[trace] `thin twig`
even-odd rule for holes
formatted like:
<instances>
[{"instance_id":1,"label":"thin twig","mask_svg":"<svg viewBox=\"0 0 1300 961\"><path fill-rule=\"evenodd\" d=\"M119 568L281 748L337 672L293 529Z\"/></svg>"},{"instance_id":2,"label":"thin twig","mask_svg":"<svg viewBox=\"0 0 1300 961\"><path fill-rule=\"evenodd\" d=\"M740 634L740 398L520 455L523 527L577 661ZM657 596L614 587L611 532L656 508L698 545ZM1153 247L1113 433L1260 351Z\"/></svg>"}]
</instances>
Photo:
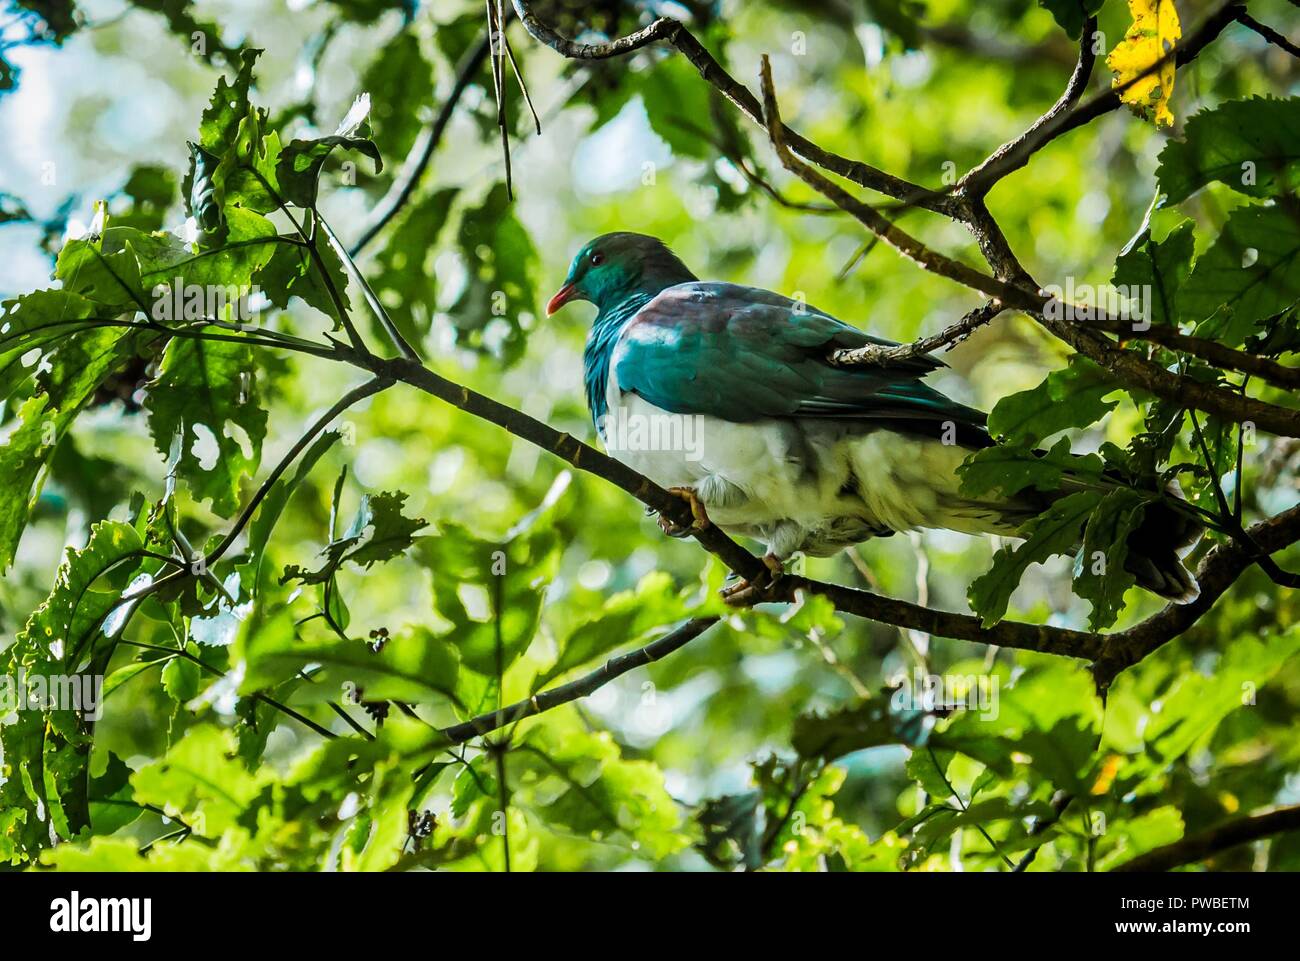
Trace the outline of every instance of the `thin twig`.
<instances>
[{"instance_id":1,"label":"thin twig","mask_svg":"<svg viewBox=\"0 0 1300 961\"><path fill-rule=\"evenodd\" d=\"M642 647L610 659L600 667L573 681L539 693L508 706L482 714L472 719L444 729L441 733L453 744L459 744L487 734L516 722L586 696L618 677L634 669L656 661L681 648L717 622L717 617L694 618L673 631Z\"/></svg>"},{"instance_id":2,"label":"thin twig","mask_svg":"<svg viewBox=\"0 0 1300 961\"><path fill-rule=\"evenodd\" d=\"M1236 16L1237 21L1257 33L1268 42L1277 46L1294 57L1300 58L1300 46L1298 46L1281 33L1253 18L1242 9Z\"/></svg>"},{"instance_id":3,"label":"thin twig","mask_svg":"<svg viewBox=\"0 0 1300 961\"><path fill-rule=\"evenodd\" d=\"M992 300L970 311L958 321L937 334L919 339L911 343L888 347L869 345L857 348L836 350L830 354L830 362L840 366L877 365L884 366L909 360L932 352L941 348L950 349L968 337L977 329L989 323L1005 309L998 301Z\"/></svg>"}]
</instances>

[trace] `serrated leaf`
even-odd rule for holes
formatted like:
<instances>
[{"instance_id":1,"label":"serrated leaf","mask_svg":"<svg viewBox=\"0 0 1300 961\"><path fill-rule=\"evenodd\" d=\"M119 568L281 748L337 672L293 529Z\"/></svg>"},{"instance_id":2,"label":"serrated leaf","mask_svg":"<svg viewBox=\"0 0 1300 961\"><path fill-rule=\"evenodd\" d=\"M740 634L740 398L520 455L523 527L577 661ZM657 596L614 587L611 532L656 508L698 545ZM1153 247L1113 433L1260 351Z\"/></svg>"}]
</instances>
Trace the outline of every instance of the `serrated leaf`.
<instances>
[{"instance_id":1,"label":"serrated leaf","mask_svg":"<svg viewBox=\"0 0 1300 961\"><path fill-rule=\"evenodd\" d=\"M256 471L266 430L267 411L258 398L252 349L237 343L175 338L168 343L157 378L149 384L146 402L150 430L159 453L166 457L178 432L184 439L177 474L188 483L196 499L210 501L214 512L229 518L239 507L240 482Z\"/></svg>"},{"instance_id":2,"label":"serrated leaf","mask_svg":"<svg viewBox=\"0 0 1300 961\"><path fill-rule=\"evenodd\" d=\"M1176 325L1179 317L1177 303L1178 293L1190 274L1194 246L1193 225L1191 221L1184 221L1172 230L1162 242L1156 243L1147 233L1117 258L1111 284L1128 289L1132 297L1134 291L1143 291L1142 300L1147 301L1149 314L1144 320L1154 325Z\"/></svg>"},{"instance_id":3,"label":"serrated leaf","mask_svg":"<svg viewBox=\"0 0 1300 961\"><path fill-rule=\"evenodd\" d=\"M0 572L9 568L50 460L66 430L106 377L133 353L139 340L137 333L109 327L75 333L76 328L60 326L68 316L86 316L87 301L73 294L60 295L55 291L42 291L5 303L6 313L0 320L0 329L17 338L18 345L5 355L11 363L22 365L22 354L50 347L36 376L38 393L24 401L0 445L0 475L6 479L0 494ZM42 348L27 347L41 337Z\"/></svg>"},{"instance_id":4,"label":"serrated leaf","mask_svg":"<svg viewBox=\"0 0 1300 961\"><path fill-rule=\"evenodd\" d=\"M998 402L988 417L989 431L1012 444L1033 444L1063 429L1087 427L1116 407L1116 402L1102 400L1121 386L1102 367L1078 354L1072 355L1067 367L1053 372L1036 387L1010 395Z\"/></svg>"},{"instance_id":5,"label":"serrated leaf","mask_svg":"<svg viewBox=\"0 0 1300 961\"><path fill-rule=\"evenodd\" d=\"M0 752L6 773L0 783L0 861L28 860L51 843L51 829L65 841L90 823L86 773L91 743L80 715L64 702L46 710L19 710L13 723L0 724ZM94 527L84 550L69 549L48 598L33 612L11 646L0 657L3 673L10 677L69 677L81 681L76 671L89 660L91 672L102 670L112 646L98 644L106 615L115 607L123 586L136 565L129 563L142 546L138 533L131 525L104 521Z\"/></svg>"},{"instance_id":6,"label":"serrated leaf","mask_svg":"<svg viewBox=\"0 0 1300 961\"><path fill-rule=\"evenodd\" d=\"M1061 438L1049 451L1035 450L1021 444L999 444L975 452L956 470L961 479L961 494L975 497L999 491L1004 497L1011 497L1028 488L1044 491L1059 491L1066 477L1075 483L1086 484L1099 481L1103 470L1102 460L1096 454L1078 455L1071 453L1069 439Z\"/></svg>"},{"instance_id":7,"label":"serrated leaf","mask_svg":"<svg viewBox=\"0 0 1300 961\"><path fill-rule=\"evenodd\" d=\"M184 704L198 695L201 671L196 663L184 657L177 656L170 659L163 669L161 678L163 689L175 701Z\"/></svg>"},{"instance_id":8,"label":"serrated leaf","mask_svg":"<svg viewBox=\"0 0 1300 961\"><path fill-rule=\"evenodd\" d=\"M1244 194L1260 199L1300 188L1300 98L1254 97L1221 103L1215 108L1199 112L1188 120L1182 140L1170 140L1161 152L1157 178L1169 204L1179 203L1209 183L1220 182Z\"/></svg>"},{"instance_id":9,"label":"serrated leaf","mask_svg":"<svg viewBox=\"0 0 1300 961\"><path fill-rule=\"evenodd\" d=\"M1047 511L1026 524L1023 530L1026 539L1018 546L1000 549L993 559L992 568L971 583L968 595L972 609L980 616L984 626L991 626L1004 616L1011 596L1029 566L1046 560L1053 555L1074 553L1087 520L1103 497L1099 491L1084 491L1058 499Z\"/></svg>"},{"instance_id":10,"label":"serrated leaf","mask_svg":"<svg viewBox=\"0 0 1300 961\"><path fill-rule=\"evenodd\" d=\"M324 163L336 148L362 153L373 160L376 173L382 172L383 164L378 149L369 137L369 127L366 121L370 103L368 94L362 94L340 124L335 134L317 139L292 141L281 151L276 167L281 195L288 201L304 208L311 208L315 205L320 173Z\"/></svg>"},{"instance_id":11,"label":"serrated leaf","mask_svg":"<svg viewBox=\"0 0 1300 961\"><path fill-rule=\"evenodd\" d=\"M407 518L401 512L408 495L404 492L383 492L364 495L346 532L324 548L325 563L314 572L307 572L295 566L286 569L281 581L298 580L305 584L323 583L335 574L345 560L366 567L392 559L411 547L416 533L428 524L421 518Z\"/></svg>"},{"instance_id":12,"label":"serrated leaf","mask_svg":"<svg viewBox=\"0 0 1300 961\"><path fill-rule=\"evenodd\" d=\"M1137 491L1122 489L1106 494L1088 520L1082 548L1076 558L1074 569L1074 589L1077 594L1091 603L1089 627L1095 631L1111 626L1123 606L1124 594L1136 579L1125 567L1129 551L1128 539L1141 523L1148 499Z\"/></svg>"},{"instance_id":13,"label":"serrated leaf","mask_svg":"<svg viewBox=\"0 0 1300 961\"><path fill-rule=\"evenodd\" d=\"M1179 298L1180 316L1187 322L1203 321L1222 310L1227 316L1221 317L1219 339L1230 346L1238 346L1255 331L1258 323L1300 300L1300 222L1280 208L1248 206L1233 211L1214 245L1199 258Z\"/></svg>"},{"instance_id":14,"label":"serrated leaf","mask_svg":"<svg viewBox=\"0 0 1300 961\"><path fill-rule=\"evenodd\" d=\"M69 240L60 251L56 262L55 275L65 291L81 295L104 308L106 313L117 311L133 312L148 303L136 258L123 247L124 239L142 234L132 228L110 228L101 235L83 239Z\"/></svg>"}]
</instances>

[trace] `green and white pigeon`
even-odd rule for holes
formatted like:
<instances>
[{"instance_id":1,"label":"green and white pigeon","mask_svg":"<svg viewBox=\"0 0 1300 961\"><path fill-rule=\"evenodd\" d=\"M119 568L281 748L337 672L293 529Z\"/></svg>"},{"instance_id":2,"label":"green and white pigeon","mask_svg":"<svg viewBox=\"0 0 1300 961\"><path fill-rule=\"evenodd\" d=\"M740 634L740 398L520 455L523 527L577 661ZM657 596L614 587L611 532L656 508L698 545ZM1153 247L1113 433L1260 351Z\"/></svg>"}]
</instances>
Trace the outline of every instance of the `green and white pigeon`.
<instances>
[{"instance_id":1,"label":"green and white pigeon","mask_svg":"<svg viewBox=\"0 0 1300 961\"><path fill-rule=\"evenodd\" d=\"M962 495L956 469L972 450L990 446L985 413L955 402L921 381L944 363L928 354L890 365L840 366L831 363L832 351L869 345L893 346L804 303L766 290L729 283L700 281L667 246L652 236L617 231L592 240L576 255L564 284L547 305L548 316L572 300L587 300L599 308L585 347L585 391L590 413L610 454L691 502L698 524L713 522L729 533L755 538L766 544L765 562L775 578L794 552L825 557L871 537L924 528L1018 536L1023 525L1059 497L1082 489L1067 474L1059 493L1028 491L1013 497ZM1199 533L1195 525L1164 505L1153 504L1128 542L1127 567L1140 585L1164 597L1188 601L1198 588L1177 554ZM652 428L681 420L688 414L691 431ZM674 437L675 443L644 443L654 437ZM660 519L666 532L687 533Z\"/></svg>"}]
</instances>

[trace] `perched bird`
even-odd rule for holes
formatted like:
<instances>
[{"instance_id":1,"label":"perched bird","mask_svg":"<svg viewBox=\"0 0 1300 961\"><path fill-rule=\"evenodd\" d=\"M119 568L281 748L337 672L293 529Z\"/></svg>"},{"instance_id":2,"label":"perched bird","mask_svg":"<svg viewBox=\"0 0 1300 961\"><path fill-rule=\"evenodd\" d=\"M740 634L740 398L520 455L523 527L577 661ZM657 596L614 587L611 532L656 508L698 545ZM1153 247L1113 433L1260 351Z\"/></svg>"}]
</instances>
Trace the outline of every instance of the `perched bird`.
<instances>
[{"instance_id":1,"label":"perched bird","mask_svg":"<svg viewBox=\"0 0 1300 961\"><path fill-rule=\"evenodd\" d=\"M575 299L591 302L599 309L585 343L585 399L610 454L690 502L697 526L714 522L728 533L760 539L770 584L744 584L732 588L734 598L770 585L797 551L824 557L871 537L930 527L975 534L1017 535L1026 521L1043 511L1052 499L1082 489L1067 476L1057 494L1026 491L1014 497L965 497L955 470L972 451L994 444L985 428L986 415L923 384L926 375L946 365L927 354L889 365L836 366L832 351L869 345L893 346L798 300L755 287L700 280L657 238L629 232L608 233L587 243L575 257L564 284L546 306L548 316ZM1150 508L1130 539L1126 565L1139 585L1168 598L1190 599L1197 587L1177 555L1198 533L1195 525L1159 503ZM684 430L654 430L654 425L685 420ZM660 518L666 533L682 536L690 532Z\"/></svg>"}]
</instances>

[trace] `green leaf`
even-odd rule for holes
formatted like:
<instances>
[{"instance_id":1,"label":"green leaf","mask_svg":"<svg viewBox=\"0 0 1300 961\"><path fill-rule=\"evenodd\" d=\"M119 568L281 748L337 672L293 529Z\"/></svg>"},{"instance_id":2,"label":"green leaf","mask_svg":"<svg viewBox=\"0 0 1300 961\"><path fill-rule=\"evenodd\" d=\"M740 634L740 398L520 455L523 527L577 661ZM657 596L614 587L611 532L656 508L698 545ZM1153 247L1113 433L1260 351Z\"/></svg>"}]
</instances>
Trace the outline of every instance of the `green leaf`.
<instances>
[{"instance_id":1,"label":"green leaf","mask_svg":"<svg viewBox=\"0 0 1300 961\"><path fill-rule=\"evenodd\" d=\"M453 626L447 637L459 650L463 664L478 673L495 679L499 668L504 672L524 651L531 642L539 624L545 591L558 563L558 542L555 530L541 527L501 543L477 538L458 525L442 523L437 534L421 539L417 555L432 574L436 612Z\"/></svg>"},{"instance_id":2,"label":"green leaf","mask_svg":"<svg viewBox=\"0 0 1300 961\"><path fill-rule=\"evenodd\" d=\"M1149 315L1144 319L1152 325L1176 325L1178 321L1177 297L1190 272L1194 246L1193 223L1189 220L1180 224L1171 231L1163 242L1155 242L1148 231L1127 247L1116 260L1112 283L1118 287L1126 287L1132 296L1134 290L1150 291Z\"/></svg>"},{"instance_id":3,"label":"green leaf","mask_svg":"<svg viewBox=\"0 0 1300 961\"><path fill-rule=\"evenodd\" d=\"M409 109L410 104L430 104L435 102L434 70L422 54L419 38L414 30L403 32L382 47L377 55L367 67L360 84L361 89L368 91L372 100L371 118L374 128L374 143L384 156L403 158L409 154L423 125L419 112ZM438 34L443 32L441 25Z\"/></svg>"},{"instance_id":4,"label":"green leaf","mask_svg":"<svg viewBox=\"0 0 1300 961\"><path fill-rule=\"evenodd\" d=\"M623 591L606 600L600 615L587 621L574 630L562 644L555 662L534 684L535 690L570 670L597 658L619 647L640 644L645 634L653 628L666 622L678 619L685 612L674 591L672 578L666 572L655 572L642 578L635 591Z\"/></svg>"},{"instance_id":5,"label":"green leaf","mask_svg":"<svg viewBox=\"0 0 1300 961\"><path fill-rule=\"evenodd\" d=\"M199 130L200 147L219 156L235 141L240 125L250 110L249 91L252 82L256 61L263 51L259 49L249 49L241 52L239 65L233 83L221 77L207 107L202 114ZM188 180L182 190L186 194L190 193Z\"/></svg>"},{"instance_id":6,"label":"green leaf","mask_svg":"<svg viewBox=\"0 0 1300 961\"><path fill-rule=\"evenodd\" d=\"M1143 853L1179 841L1184 835L1183 813L1174 805L1165 805L1133 818L1123 820L1105 832L1095 866L1097 871L1106 871Z\"/></svg>"},{"instance_id":7,"label":"green leaf","mask_svg":"<svg viewBox=\"0 0 1300 961\"><path fill-rule=\"evenodd\" d=\"M497 184L488 194L479 208L463 212L458 235L458 244L468 275L466 287L448 311L455 329L458 345L499 354L508 365L521 357L525 342L522 314L536 315L536 293L533 278L537 255L527 231L516 217L504 184Z\"/></svg>"},{"instance_id":8,"label":"green leaf","mask_svg":"<svg viewBox=\"0 0 1300 961\"><path fill-rule=\"evenodd\" d=\"M458 193L458 188L443 188L412 204L388 235L382 250L374 257L377 268L371 280L373 289L385 305L392 320L407 339L418 343L428 334L437 308L437 281L432 262L438 251L439 239L447 222L452 203Z\"/></svg>"},{"instance_id":9,"label":"green leaf","mask_svg":"<svg viewBox=\"0 0 1300 961\"><path fill-rule=\"evenodd\" d=\"M331 319L336 330L342 325L329 289L308 250L298 244L278 243L268 262L263 263L254 279L258 287L272 305L283 309L287 307L290 297L297 297ZM351 305L347 294L348 276L341 260L331 244L318 242L317 250L337 294L345 309ZM310 213L306 220L310 226Z\"/></svg>"},{"instance_id":10,"label":"green leaf","mask_svg":"<svg viewBox=\"0 0 1300 961\"><path fill-rule=\"evenodd\" d=\"M1080 35L1085 20L1100 11L1106 0L1039 0L1039 6L1049 11L1057 22L1071 38L1077 39Z\"/></svg>"},{"instance_id":11,"label":"green leaf","mask_svg":"<svg viewBox=\"0 0 1300 961\"><path fill-rule=\"evenodd\" d=\"M289 477L280 477L271 487L249 524L248 551L258 572L257 580L260 584L260 575L265 559L266 549L275 526L293 494L306 478L320 459L342 436L338 430L327 430L317 437L300 457L294 473Z\"/></svg>"},{"instance_id":12,"label":"green leaf","mask_svg":"<svg viewBox=\"0 0 1300 961\"><path fill-rule=\"evenodd\" d=\"M1232 712L1245 707L1250 714L1254 712L1255 692L1263 689L1300 651L1300 629L1294 626L1282 631L1267 631L1257 637L1246 636L1234 639L1210 676L1190 670L1174 678L1172 685L1159 697L1159 711L1152 711L1142 733L1145 744L1142 756L1135 760L1134 771L1122 771L1117 781L1117 790L1130 790L1137 780L1154 773L1153 769L1170 763L1184 756L1213 732Z\"/></svg>"},{"instance_id":13,"label":"green leaf","mask_svg":"<svg viewBox=\"0 0 1300 961\"><path fill-rule=\"evenodd\" d=\"M129 782L130 768L115 754L107 751L107 760L103 771L97 775L92 772L88 790L92 830L97 835L111 834L132 823L142 815L143 809L135 802Z\"/></svg>"},{"instance_id":14,"label":"green leaf","mask_svg":"<svg viewBox=\"0 0 1300 961\"><path fill-rule=\"evenodd\" d=\"M12 424L0 450L0 470L7 480L0 492L0 571L7 570L12 563L26 523L39 492L37 482L53 450L48 441L53 438L55 421L46 417L48 397L36 396L27 400L18 411L16 424Z\"/></svg>"},{"instance_id":15,"label":"green leaf","mask_svg":"<svg viewBox=\"0 0 1300 961\"><path fill-rule=\"evenodd\" d=\"M166 23L168 30L179 38L191 54L211 61L214 55L220 55L227 62L233 61L241 52L239 47L226 45L222 40L222 29L213 22L198 20L194 15L195 0L132 0L132 7L154 12L162 16ZM204 40L201 46L195 43L196 36L201 36Z\"/></svg>"},{"instance_id":16,"label":"green leaf","mask_svg":"<svg viewBox=\"0 0 1300 961\"><path fill-rule=\"evenodd\" d=\"M651 762L623 759L608 732L591 733L573 725L558 731L554 725L540 725L521 750L511 752L508 775L528 786L524 794L517 787L513 793L547 824L576 835L610 843L632 844L647 857L659 858L683 848L689 841L679 829L683 815L664 787L663 773Z\"/></svg>"},{"instance_id":17,"label":"green leaf","mask_svg":"<svg viewBox=\"0 0 1300 961\"><path fill-rule=\"evenodd\" d=\"M362 640L345 640L332 634L321 640L298 640L289 619L277 616L242 641L238 652L244 659L246 669L241 694L270 689L314 663L323 668L312 676L317 683L302 689L302 697L337 700L345 683L354 686L358 699L369 701L394 700L412 703L437 703L446 699L455 701L459 660L454 646L423 628L414 628L388 638L377 652Z\"/></svg>"},{"instance_id":18,"label":"green leaf","mask_svg":"<svg viewBox=\"0 0 1300 961\"><path fill-rule=\"evenodd\" d=\"M1210 182L1220 182L1242 193L1259 199L1294 191L1300 186L1300 98L1255 97L1225 102L1212 109L1202 111L1188 119L1182 140L1170 140L1160 154L1157 177L1168 204L1179 203Z\"/></svg>"},{"instance_id":19,"label":"green leaf","mask_svg":"<svg viewBox=\"0 0 1300 961\"><path fill-rule=\"evenodd\" d=\"M822 758L828 761L859 750L889 744L901 744L918 747L929 743L935 717L922 708L895 707L892 699L879 696L828 714L815 713L800 715L794 722L791 741L796 752L803 758Z\"/></svg>"},{"instance_id":20,"label":"green leaf","mask_svg":"<svg viewBox=\"0 0 1300 961\"><path fill-rule=\"evenodd\" d=\"M163 689L175 701L183 705L198 695L201 676L201 670L198 664L188 658L177 656L171 658L163 669L161 678Z\"/></svg>"},{"instance_id":21,"label":"green leaf","mask_svg":"<svg viewBox=\"0 0 1300 961\"><path fill-rule=\"evenodd\" d=\"M256 472L267 423L267 412L258 395L252 349L241 344L174 337L167 345L158 375L149 385L146 405L155 446L164 457L168 456L174 439L179 433L183 442L176 474L187 482L197 499L210 501L213 511L226 518L238 510L241 479Z\"/></svg>"},{"instance_id":22,"label":"green leaf","mask_svg":"<svg viewBox=\"0 0 1300 961\"><path fill-rule=\"evenodd\" d=\"M704 835L696 848L714 866L727 870L742 866L747 870L757 870L763 863L762 836L759 814L761 810L762 792L754 790L739 794L727 795L706 800L694 816Z\"/></svg>"},{"instance_id":23,"label":"green leaf","mask_svg":"<svg viewBox=\"0 0 1300 961\"><path fill-rule=\"evenodd\" d=\"M281 241L272 222L258 213L237 206L227 207L223 221L226 227L221 240L209 246L184 244L167 234L137 235L127 240L127 249L139 263L143 285L150 293L152 319L161 323L200 320L219 312L209 309L208 300L219 290L225 303L231 303L253 283L268 262L282 249L300 249ZM218 316L214 319L245 320L249 318ZM212 307L220 307L214 300Z\"/></svg>"},{"instance_id":24,"label":"green leaf","mask_svg":"<svg viewBox=\"0 0 1300 961\"><path fill-rule=\"evenodd\" d=\"M651 126L655 133L667 143L675 155L699 158L710 157L714 151L712 144L698 132L702 126L707 132L711 127L708 85L701 83L697 73L684 58L669 58L658 62L641 82L640 94Z\"/></svg>"},{"instance_id":25,"label":"green leaf","mask_svg":"<svg viewBox=\"0 0 1300 961\"><path fill-rule=\"evenodd\" d=\"M142 165L134 167L121 192L132 200L129 208L113 216L113 224L149 231L162 230L165 218L177 194L177 183L175 175L169 168L153 165Z\"/></svg>"},{"instance_id":26,"label":"green leaf","mask_svg":"<svg viewBox=\"0 0 1300 961\"><path fill-rule=\"evenodd\" d=\"M1199 258L1179 298L1179 312L1184 321L1199 322L1224 309L1227 317L1220 339L1230 346L1238 346L1255 331L1258 323L1300 300L1300 223L1282 208L1247 206L1234 209L1215 244Z\"/></svg>"},{"instance_id":27,"label":"green leaf","mask_svg":"<svg viewBox=\"0 0 1300 961\"><path fill-rule=\"evenodd\" d=\"M133 312L148 303L136 258L124 248L124 239L143 234L132 228L110 227L101 234L85 239L69 240L60 251L56 262L55 277L62 282L63 291L80 295L106 308L102 313Z\"/></svg>"},{"instance_id":28,"label":"green leaf","mask_svg":"<svg viewBox=\"0 0 1300 961\"><path fill-rule=\"evenodd\" d=\"M1030 565L1044 561L1053 555L1072 553L1078 545L1080 536L1088 519L1104 496L1099 491L1083 491L1059 499L1046 511L1026 524L1023 530L1026 539L1021 545L1000 549L993 559L992 568L971 583L968 596L973 610L980 616L985 627L990 626L1003 617L1012 594Z\"/></svg>"},{"instance_id":29,"label":"green leaf","mask_svg":"<svg viewBox=\"0 0 1300 961\"><path fill-rule=\"evenodd\" d=\"M88 301L76 294L50 290L36 292L5 303L0 325L6 345L12 336L15 346L0 354L11 367L14 376L5 381L9 394L35 369L38 393L23 402L0 445L0 473L6 480L0 495L0 571L8 569L45 475L46 468L63 435L106 377L136 351L139 335L110 327L75 333L77 327L64 325L64 321L85 319L92 308ZM41 367L23 365L23 356L35 351L44 352Z\"/></svg>"},{"instance_id":30,"label":"green leaf","mask_svg":"<svg viewBox=\"0 0 1300 961\"><path fill-rule=\"evenodd\" d=\"M1034 450L1022 444L1000 444L974 452L958 469L962 495L977 497L996 491L1009 498L1030 487L1040 491L1060 491L1065 477L1075 484L1091 484L1100 481L1103 468L1101 458L1094 454L1076 455L1071 452L1069 440L1063 437L1048 451Z\"/></svg>"},{"instance_id":31,"label":"green leaf","mask_svg":"<svg viewBox=\"0 0 1300 961\"><path fill-rule=\"evenodd\" d=\"M63 702L50 709L19 710L13 723L0 724L0 755L4 766L0 789L0 862L30 859L51 843L51 830L66 841L91 822L86 777L90 746L89 734L78 712ZM138 554L142 541L134 528L118 522L103 522L94 526L87 546L79 551L69 549L48 598L34 611L7 651L0 655L0 673L11 678L68 677L81 684L77 669L89 659L89 673L101 673L112 645L95 640L104 637L104 625L130 575L139 565L125 563Z\"/></svg>"},{"instance_id":32,"label":"green leaf","mask_svg":"<svg viewBox=\"0 0 1300 961\"><path fill-rule=\"evenodd\" d=\"M1074 568L1074 588L1076 593L1091 603L1089 626L1095 631L1112 625L1123 606L1124 594L1136 579L1125 567L1129 551L1128 539L1140 525L1149 498L1134 490L1120 489L1107 494L1100 502L1088 520L1082 548L1076 558Z\"/></svg>"},{"instance_id":33,"label":"green leaf","mask_svg":"<svg viewBox=\"0 0 1300 961\"><path fill-rule=\"evenodd\" d=\"M131 780L138 801L160 807L172 816L178 816L201 837L218 838L229 828L235 825L269 778L271 773L264 768L255 774L249 772L237 758L237 742L233 732L210 725L199 725L190 729L165 755L133 774Z\"/></svg>"},{"instance_id":34,"label":"green leaf","mask_svg":"<svg viewBox=\"0 0 1300 961\"><path fill-rule=\"evenodd\" d=\"M288 201L304 208L311 208L315 206L321 168L335 148L363 153L374 161L376 173L382 171L382 160L377 147L369 137L368 115L370 107L369 94L363 94L358 98L333 135L312 140L293 140L281 151L276 168L281 194Z\"/></svg>"},{"instance_id":35,"label":"green leaf","mask_svg":"<svg viewBox=\"0 0 1300 961\"><path fill-rule=\"evenodd\" d=\"M322 553L327 557L325 563L314 572L308 572L295 565L286 569L281 581L298 580L305 584L323 583L335 574L345 560L366 568L399 555L414 544L414 535L428 524L421 518L407 518L402 513L402 507L408 496L405 492L383 492L363 496L351 524L342 536L328 544Z\"/></svg>"},{"instance_id":36,"label":"green leaf","mask_svg":"<svg viewBox=\"0 0 1300 961\"><path fill-rule=\"evenodd\" d=\"M996 404L988 419L989 430L1006 441L1015 444L1033 444L1062 430L1089 426L1114 408L1117 402L1102 399L1121 388L1106 371L1090 360L1075 353L1065 368L1053 372L1036 387L1007 396Z\"/></svg>"}]
</instances>

